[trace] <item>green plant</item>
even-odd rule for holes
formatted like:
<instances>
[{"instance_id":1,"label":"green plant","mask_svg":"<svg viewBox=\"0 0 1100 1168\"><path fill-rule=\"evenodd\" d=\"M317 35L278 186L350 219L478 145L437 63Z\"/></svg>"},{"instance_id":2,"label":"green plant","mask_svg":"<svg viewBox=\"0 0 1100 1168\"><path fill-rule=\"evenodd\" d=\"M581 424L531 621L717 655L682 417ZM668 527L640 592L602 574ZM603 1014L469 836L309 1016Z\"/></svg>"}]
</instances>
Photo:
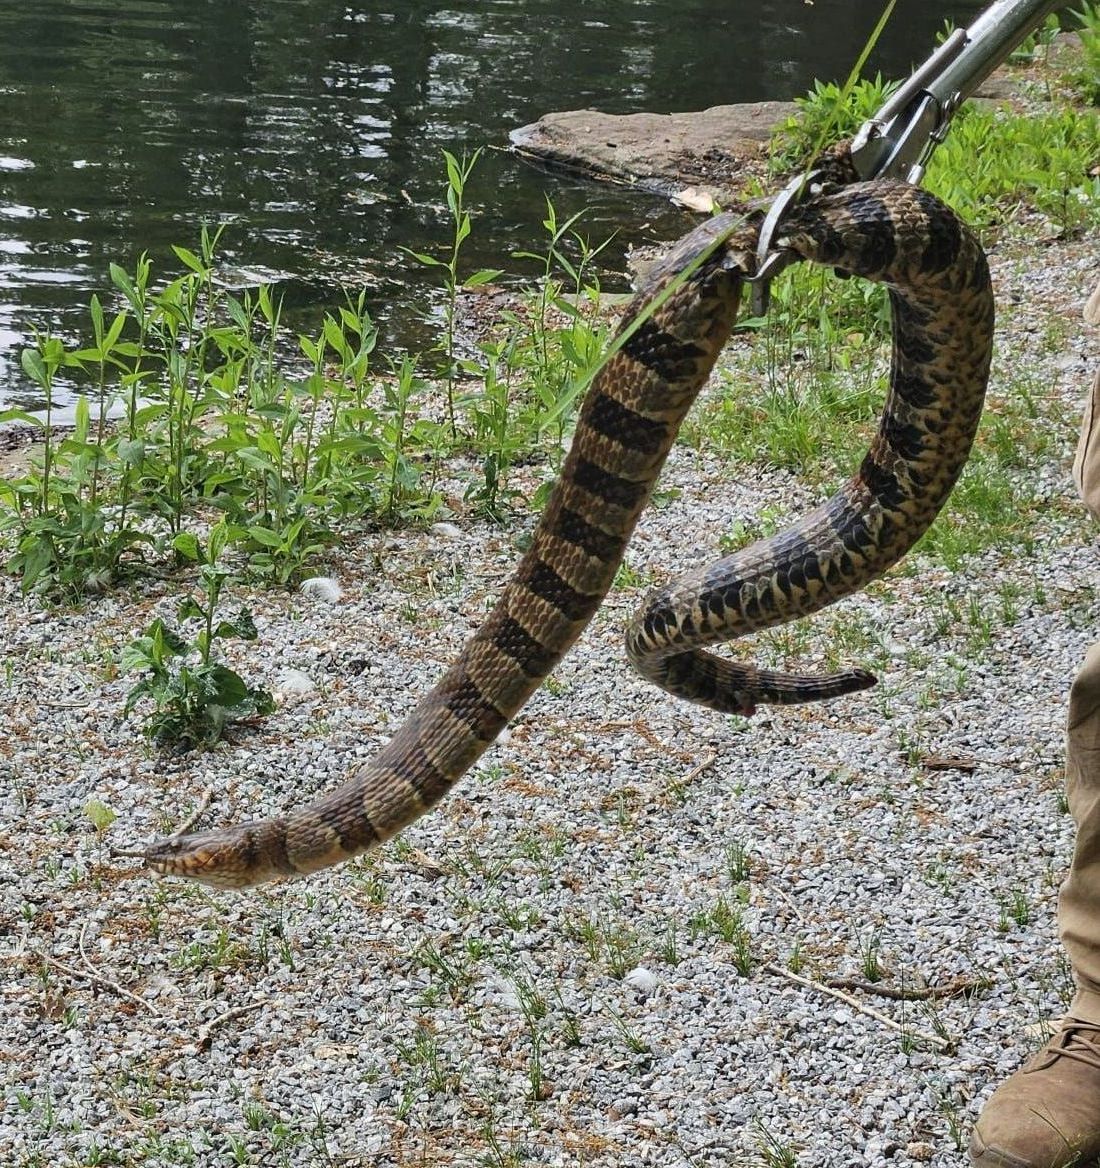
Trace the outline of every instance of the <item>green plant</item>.
<instances>
[{"instance_id":1,"label":"green plant","mask_svg":"<svg viewBox=\"0 0 1100 1168\"><path fill-rule=\"evenodd\" d=\"M98 847L101 851L106 833L117 818L117 812L95 797L89 797L84 804L83 813L90 822L95 830Z\"/></svg>"},{"instance_id":2,"label":"green plant","mask_svg":"<svg viewBox=\"0 0 1100 1168\"><path fill-rule=\"evenodd\" d=\"M689 921L689 927L692 938L708 933L716 935L731 946L733 964L741 976L749 976L758 962L753 948L752 935L745 923L741 909L720 896L712 909L695 914Z\"/></svg>"},{"instance_id":3,"label":"green plant","mask_svg":"<svg viewBox=\"0 0 1100 1168\"><path fill-rule=\"evenodd\" d=\"M421 1086L426 1088L433 1094L458 1093L461 1086L461 1071L448 1066L438 1040L428 1025L418 1024L412 1041L395 1043L398 1053L409 1069L417 1075Z\"/></svg>"},{"instance_id":4,"label":"green plant","mask_svg":"<svg viewBox=\"0 0 1100 1168\"><path fill-rule=\"evenodd\" d=\"M485 361L483 391L467 398L468 413L473 429L473 440L482 456L482 483L472 482L464 495L478 513L496 522L504 520L503 504L517 493L506 488L506 475L516 456L528 448L530 437L516 423L514 407L516 360L518 338L513 331L505 339L483 344L481 348Z\"/></svg>"},{"instance_id":5,"label":"green plant","mask_svg":"<svg viewBox=\"0 0 1100 1168\"><path fill-rule=\"evenodd\" d=\"M541 223L548 237L544 252L515 252L514 258L532 260L540 266L537 288L526 313L528 352L533 359L529 391L538 408L529 423L529 441L535 443L546 429L555 435L553 465L559 466L565 437L571 423L580 387L586 385L602 358L607 332L598 322L599 284L588 279L596 258L611 243L612 235L594 248L575 228L581 213L560 222L552 202L546 198L547 215ZM554 317L564 323L552 325Z\"/></svg>"},{"instance_id":6,"label":"green plant","mask_svg":"<svg viewBox=\"0 0 1100 1168\"><path fill-rule=\"evenodd\" d=\"M622 1016L608 1005L607 1009L613 1024L623 1040L628 1050L635 1055L644 1056L651 1053L651 1046L638 1032L634 1030Z\"/></svg>"},{"instance_id":7,"label":"green plant","mask_svg":"<svg viewBox=\"0 0 1100 1168\"><path fill-rule=\"evenodd\" d=\"M414 443L423 448L439 440L438 428L427 419L420 419L410 426L409 417L410 405L414 396L426 387L416 376L415 363L407 356L393 369L393 376L383 383L384 408L378 433L380 458L384 484L379 509L383 518L392 523L401 518L417 517L425 520L435 514L441 504L440 496L430 487L425 491L422 486L422 471L408 456L408 447Z\"/></svg>"},{"instance_id":8,"label":"green plant","mask_svg":"<svg viewBox=\"0 0 1100 1168\"><path fill-rule=\"evenodd\" d=\"M479 147L471 156L463 155L461 160L447 150L443 151L447 174L446 199L452 227L452 235L449 254L443 260L422 252L408 252L421 264L441 270L445 288L444 315L444 334L441 344L446 391L447 419L452 439L457 436L454 390L457 378L462 369L456 350L456 327L459 290L476 288L495 279L501 272L496 269L482 269L463 279L459 275L460 257L463 245L471 231L471 219L465 200L467 185L482 151Z\"/></svg>"},{"instance_id":9,"label":"green plant","mask_svg":"<svg viewBox=\"0 0 1100 1168\"><path fill-rule=\"evenodd\" d=\"M983 227L1012 221L1024 206L1034 206L1048 215L1058 229L1069 234L1096 224L1100 218L1100 184L1091 171L1100 150L1100 116L1065 108L1048 113L1021 115L1010 110L965 106L954 119L949 135L931 159L926 184L972 224ZM986 148L991 141L998 143L996 151Z\"/></svg>"},{"instance_id":10,"label":"green plant","mask_svg":"<svg viewBox=\"0 0 1100 1168\"><path fill-rule=\"evenodd\" d=\"M1085 0L1080 9L1072 9L1072 14L1080 24L1077 32L1082 48L1084 58L1080 66L1075 70L1072 78L1085 101L1093 105L1100 105L1100 5L1090 0Z\"/></svg>"},{"instance_id":11,"label":"green plant","mask_svg":"<svg viewBox=\"0 0 1100 1168\"><path fill-rule=\"evenodd\" d=\"M257 632L249 610L242 606L232 619L216 619L219 598L230 573L217 565L228 538L228 529L223 522L212 530L205 550L191 533L178 533L172 545L184 559L200 564L201 599L189 593L176 612L180 620L198 618L201 627L191 643L158 618L149 625L144 634L124 648L121 661L123 669L148 673L128 694L124 711L129 714L142 698L151 698L155 707L145 720L144 731L158 743L194 747L210 747L223 736L228 726L243 719L272 713L275 707L269 691L247 685L236 671L212 659L216 640L230 638L256 640Z\"/></svg>"},{"instance_id":12,"label":"green plant","mask_svg":"<svg viewBox=\"0 0 1100 1168\"><path fill-rule=\"evenodd\" d=\"M771 163L774 170L783 173L799 169L813 160L824 145L852 136L865 121L876 112L898 86L897 82L884 80L879 72L874 77L846 85L815 80L813 87L805 96L794 98L798 110L779 127L772 142Z\"/></svg>"},{"instance_id":13,"label":"green plant","mask_svg":"<svg viewBox=\"0 0 1100 1168\"><path fill-rule=\"evenodd\" d=\"M872 983L878 982L883 977L883 972L879 957L881 945L881 934L876 928L864 936L858 937L861 971L865 980Z\"/></svg>"},{"instance_id":14,"label":"green plant","mask_svg":"<svg viewBox=\"0 0 1100 1168\"><path fill-rule=\"evenodd\" d=\"M152 538L103 506L100 499L101 469L108 449L104 434L107 397L101 391L96 431L92 431L88 399L78 398L73 433L59 441L53 421L55 380L60 369L80 366L80 356L67 353L59 338L38 334L34 345L23 349L19 357L24 371L41 390L47 407L42 422L17 410L4 411L3 418L19 417L41 426L44 440L41 466L21 479L0 480L0 501L9 511L0 520L0 529L15 533L15 551L7 563L8 570L21 575L23 591L40 591L54 598L72 600L89 591L102 591L120 574L123 553L137 543L152 543ZM97 353L102 371L123 324L120 314L105 335L99 300L92 298L92 318L97 334Z\"/></svg>"},{"instance_id":15,"label":"green plant","mask_svg":"<svg viewBox=\"0 0 1100 1168\"><path fill-rule=\"evenodd\" d=\"M608 972L620 981L636 963L641 954L641 947L636 933L627 927L613 923L602 916L584 918L571 929L572 934L583 942L592 962L606 961Z\"/></svg>"},{"instance_id":16,"label":"green plant","mask_svg":"<svg viewBox=\"0 0 1100 1168\"><path fill-rule=\"evenodd\" d=\"M735 840L726 847L726 853L727 870L731 881L735 884L743 883L749 879L751 865L750 860L751 849L743 841Z\"/></svg>"},{"instance_id":17,"label":"green plant","mask_svg":"<svg viewBox=\"0 0 1100 1168\"><path fill-rule=\"evenodd\" d=\"M782 1142L766 1128L760 1120L754 1120L757 1137L756 1144L759 1157L758 1164L759 1168L797 1168L797 1154L792 1146Z\"/></svg>"}]
</instances>

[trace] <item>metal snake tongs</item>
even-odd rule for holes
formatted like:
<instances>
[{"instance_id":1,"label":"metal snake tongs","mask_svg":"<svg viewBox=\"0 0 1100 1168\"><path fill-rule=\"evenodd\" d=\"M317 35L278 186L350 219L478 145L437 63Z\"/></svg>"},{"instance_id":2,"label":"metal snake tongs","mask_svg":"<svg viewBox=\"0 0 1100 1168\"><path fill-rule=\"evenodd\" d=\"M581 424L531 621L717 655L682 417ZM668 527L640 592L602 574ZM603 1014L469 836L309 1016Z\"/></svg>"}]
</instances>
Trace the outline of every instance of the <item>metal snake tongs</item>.
<instances>
[{"instance_id":1,"label":"metal snake tongs","mask_svg":"<svg viewBox=\"0 0 1100 1168\"><path fill-rule=\"evenodd\" d=\"M933 151L945 138L952 116L990 74L1055 10L1064 6L1066 0L998 0L983 11L967 29L955 29L862 126L851 141L851 157L861 179L893 178L919 186ZM771 280L793 261L789 254L773 245L777 228L790 207L820 190L817 170L795 176L774 199L759 233L756 274L752 279L752 312L759 317L767 311Z\"/></svg>"}]
</instances>

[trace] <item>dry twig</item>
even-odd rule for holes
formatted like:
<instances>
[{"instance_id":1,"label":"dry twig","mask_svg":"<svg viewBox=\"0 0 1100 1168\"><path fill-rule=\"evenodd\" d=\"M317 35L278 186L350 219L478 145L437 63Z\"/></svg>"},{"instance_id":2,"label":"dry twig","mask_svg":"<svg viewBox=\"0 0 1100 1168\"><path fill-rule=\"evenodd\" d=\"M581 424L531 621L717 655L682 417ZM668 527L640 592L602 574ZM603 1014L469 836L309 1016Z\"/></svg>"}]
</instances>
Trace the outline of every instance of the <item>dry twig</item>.
<instances>
[{"instance_id":1,"label":"dry twig","mask_svg":"<svg viewBox=\"0 0 1100 1168\"><path fill-rule=\"evenodd\" d=\"M952 1049L954 1044L949 1040L926 1031L918 1030L900 1023L849 994L820 982L805 978L774 963L766 963L763 967L766 971L785 978L805 987L842 1001L854 1009L899 1032L910 1035L914 1039L926 1042L946 1051Z\"/></svg>"},{"instance_id":2,"label":"dry twig","mask_svg":"<svg viewBox=\"0 0 1100 1168\"><path fill-rule=\"evenodd\" d=\"M717 758L717 752L711 751L696 765L681 777L678 784L685 785L691 782L697 778L714 764Z\"/></svg>"},{"instance_id":3,"label":"dry twig","mask_svg":"<svg viewBox=\"0 0 1100 1168\"><path fill-rule=\"evenodd\" d=\"M241 1006L232 1008L215 1017L200 1028L193 1045L196 1053L203 1052L209 1047L214 1030L225 1023L260 1009L269 1002L267 998L263 998L258 1001Z\"/></svg>"},{"instance_id":4,"label":"dry twig","mask_svg":"<svg viewBox=\"0 0 1100 1168\"><path fill-rule=\"evenodd\" d=\"M882 983L875 983L854 979L831 978L824 983L827 987L842 990L855 990L893 1000L910 1001L936 1000L949 997L962 996L989 988L989 983L986 979L958 977L940 985L930 985L919 987L897 987Z\"/></svg>"},{"instance_id":5,"label":"dry twig","mask_svg":"<svg viewBox=\"0 0 1100 1168\"><path fill-rule=\"evenodd\" d=\"M205 812L209 806L213 795L213 786L208 786L203 792L197 805L182 823L174 829L170 836L171 839L180 836L188 832Z\"/></svg>"},{"instance_id":6,"label":"dry twig","mask_svg":"<svg viewBox=\"0 0 1100 1168\"><path fill-rule=\"evenodd\" d=\"M95 969L87 955L84 945L84 939L87 923L81 930L79 943L80 954L84 968L72 966L38 949L20 949L14 956L25 958L32 955L51 967L74 979L89 981L106 989L139 1005L156 1017L160 1017L161 1013L153 1003L126 989L118 983L104 976Z\"/></svg>"}]
</instances>

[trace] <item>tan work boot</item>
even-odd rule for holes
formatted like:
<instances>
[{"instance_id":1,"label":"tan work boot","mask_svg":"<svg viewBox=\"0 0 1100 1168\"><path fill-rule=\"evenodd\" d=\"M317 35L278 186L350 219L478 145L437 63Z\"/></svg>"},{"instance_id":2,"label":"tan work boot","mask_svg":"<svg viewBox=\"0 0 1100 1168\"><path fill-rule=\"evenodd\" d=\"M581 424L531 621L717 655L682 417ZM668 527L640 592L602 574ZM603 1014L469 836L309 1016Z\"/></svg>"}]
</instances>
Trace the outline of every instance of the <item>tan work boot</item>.
<instances>
[{"instance_id":1,"label":"tan work boot","mask_svg":"<svg viewBox=\"0 0 1100 1168\"><path fill-rule=\"evenodd\" d=\"M1100 1025L1066 1017L1056 1035L1018 1071L1007 1079L986 1102L970 1140L970 1161L981 1168L1091 1168L1100 1156Z\"/></svg>"}]
</instances>

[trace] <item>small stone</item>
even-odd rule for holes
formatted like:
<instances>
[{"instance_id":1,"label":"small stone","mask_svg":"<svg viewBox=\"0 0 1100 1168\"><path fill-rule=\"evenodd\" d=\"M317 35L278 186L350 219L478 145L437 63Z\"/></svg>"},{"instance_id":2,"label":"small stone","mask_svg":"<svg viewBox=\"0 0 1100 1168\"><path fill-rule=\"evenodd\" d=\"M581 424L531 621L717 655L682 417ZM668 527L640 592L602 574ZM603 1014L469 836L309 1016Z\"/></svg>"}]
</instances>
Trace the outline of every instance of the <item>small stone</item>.
<instances>
[{"instance_id":1,"label":"small stone","mask_svg":"<svg viewBox=\"0 0 1100 1168\"><path fill-rule=\"evenodd\" d=\"M337 580L331 577L318 576L303 580L299 590L305 595L312 596L327 603L335 604L343 597L343 589Z\"/></svg>"},{"instance_id":2,"label":"small stone","mask_svg":"<svg viewBox=\"0 0 1100 1168\"><path fill-rule=\"evenodd\" d=\"M283 697L298 696L311 692L317 688L315 683L311 677L302 671L294 668L288 668L280 673L276 681L275 688L278 695Z\"/></svg>"},{"instance_id":3,"label":"small stone","mask_svg":"<svg viewBox=\"0 0 1100 1168\"><path fill-rule=\"evenodd\" d=\"M638 966L627 972L623 978L623 982L644 996L651 994L656 988L658 984L658 979L651 971L644 967Z\"/></svg>"}]
</instances>

